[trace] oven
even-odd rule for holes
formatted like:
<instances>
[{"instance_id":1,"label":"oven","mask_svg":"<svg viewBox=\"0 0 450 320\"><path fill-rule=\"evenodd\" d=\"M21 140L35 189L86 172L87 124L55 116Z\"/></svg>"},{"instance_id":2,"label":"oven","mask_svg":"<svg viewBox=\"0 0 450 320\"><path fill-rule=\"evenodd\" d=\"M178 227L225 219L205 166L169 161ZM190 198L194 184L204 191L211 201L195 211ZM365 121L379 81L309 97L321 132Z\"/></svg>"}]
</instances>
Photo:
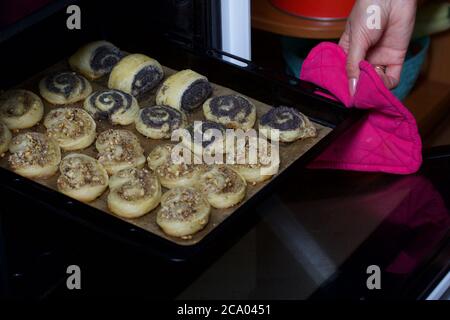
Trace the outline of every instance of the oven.
<instances>
[{"instance_id":1,"label":"oven","mask_svg":"<svg viewBox=\"0 0 450 320\"><path fill-rule=\"evenodd\" d=\"M220 0L174 0L146 1L128 0L126 4L107 1L52 1L19 21L3 27L0 46L1 57L0 62L0 88L5 89L14 87L38 73L65 59L87 42L102 39L110 41L126 52L136 52L143 53L158 60L162 65L178 70L190 68L208 77L211 82L238 92L274 107L285 105L295 107L317 124L329 129L330 133L319 141L212 231L195 245L181 246L153 234L145 230L57 192L31 180L22 177L4 168L0 168L0 187L7 197L5 210L12 212L21 210L44 212L48 223L59 221L80 226L94 233L104 235L172 265L198 259L217 251L219 247L231 245L239 234L238 230L245 230L255 217L252 213L256 204L269 195L275 187L296 188L295 184L283 185L286 177L303 169L341 134L362 116L358 111L350 110L337 102L316 94L319 89L314 85L253 63L248 50L233 50L225 39L224 7ZM69 5L77 5L81 14L81 29L71 29L67 28L67 20L70 15L67 11Z\"/></svg>"}]
</instances>

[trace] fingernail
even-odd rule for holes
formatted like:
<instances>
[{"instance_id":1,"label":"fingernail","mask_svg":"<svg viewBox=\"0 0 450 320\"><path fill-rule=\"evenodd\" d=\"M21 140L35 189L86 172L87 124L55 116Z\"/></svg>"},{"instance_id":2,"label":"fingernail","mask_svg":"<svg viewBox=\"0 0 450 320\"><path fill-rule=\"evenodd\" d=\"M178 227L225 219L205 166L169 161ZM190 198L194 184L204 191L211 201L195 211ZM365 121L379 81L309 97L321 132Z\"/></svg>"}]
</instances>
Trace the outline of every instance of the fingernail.
<instances>
[{"instance_id":1,"label":"fingernail","mask_svg":"<svg viewBox=\"0 0 450 320\"><path fill-rule=\"evenodd\" d=\"M356 78L350 78L349 81L349 85L350 95L353 96L355 95L357 83L358 79Z\"/></svg>"}]
</instances>

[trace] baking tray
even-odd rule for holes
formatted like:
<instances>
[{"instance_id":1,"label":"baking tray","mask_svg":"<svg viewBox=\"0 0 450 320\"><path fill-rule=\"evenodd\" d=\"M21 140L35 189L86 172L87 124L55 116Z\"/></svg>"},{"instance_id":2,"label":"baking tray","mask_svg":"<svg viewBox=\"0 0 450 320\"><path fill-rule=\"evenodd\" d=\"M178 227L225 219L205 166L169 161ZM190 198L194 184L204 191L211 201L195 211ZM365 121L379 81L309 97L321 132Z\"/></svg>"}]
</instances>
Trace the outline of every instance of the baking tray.
<instances>
[{"instance_id":1,"label":"baking tray","mask_svg":"<svg viewBox=\"0 0 450 320\"><path fill-rule=\"evenodd\" d=\"M169 236L164 233L156 223L156 213L159 207L142 217L134 219L128 219L113 215L107 207L107 196L109 191L104 192L99 198L92 202L86 204L144 230L181 246L195 245L218 226L231 215L235 213L242 205L270 183L270 180L256 184L248 184L246 197L240 204L226 209L218 209L212 208L209 222L204 229L188 238L184 239ZM317 130L317 137L310 138L289 143L280 143L280 165L279 174L285 170L316 144L330 133L332 129L321 124L314 123ZM158 145L170 142L170 140L158 140L146 138L136 131L134 124L126 126L112 125L108 121L97 121L97 134L109 129L126 129L132 131L138 138L146 156ZM38 84L41 78L54 72L71 70L66 60L58 63L18 85L17 88L28 89L38 94ZM212 96L235 94L242 94L212 82ZM138 99L139 105L142 107L155 105L156 89ZM36 182L57 192L56 181L59 175L58 173L47 179L32 179ZM258 118L268 111L273 107L247 96L253 102L256 108ZM85 149L69 152L62 151L62 157L70 153L82 153L97 158L97 152L93 143L91 146ZM107 89L108 75L98 80L90 81L93 87L93 91ZM205 120L201 106L192 113L187 114L189 124L197 120ZM47 132L41 121L37 126L24 130L15 130L14 134L25 132ZM50 103L44 100L44 118L50 110L61 107ZM0 166L8 170L9 168L7 160L9 153L0 159ZM83 101L66 105L64 107L83 108ZM177 72L168 67L164 67L165 78ZM276 179L276 175L271 179Z\"/></svg>"},{"instance_id":2,"label":"baking tray","mask_svg":"<svg viewBox=\"0 0 450 320\"><path fill-rule=\"evenodd\" d=\"M277 187L290 188L295 192L295 186L283 184L284 177L294 170L301 170L338 136L361 117L357 111L347 109L339 103L315 94L319 89L314 85L259 66L216 49L205 47L201 41L192 44L164 32L159 28L146 27L138 33L133 32L137 19L130 19L119 28L112 23L115 20L106 20L99 23L94 14L90 27L83 27L81 33L68 30L59 26L65 25L66 13L63 11L36 24L5 42L0 44L0 49L5 58L0 60L0 68L5 76L0 78L0 88L20 87L23 82L32 89L36 81L47 72L38 72L56 67L65 68L65 62L54 63L58 61L66 61L67 57L86 42L104 38L115 44L124 51L143 53L156 59L162 64L174 70L192 69L206 76L218 89L224 87L259 101L258 105L274 106L283 105L294 106L320 126L326 128L323 132L330 131L324 137L311 146L297 159L240 206L232 209L234 214L224 214L225 219L210 232L202 236L201 241L179 244L148 231L140 226L118 218L95 207L72 199L38 182L24 178L0 166L0 188L14 195L10 200L12 207L15 200L24 203L33 212L37 214L42 210L60 215L107 237L129 244L138 249L174 262L184 261L191 258L221 252L221 248L228 247L253 225L258 216L254 209L255 205ZM242 62L243 66L237 66L224 60L224 55ZM84 21L89 21L90 11L87 6L84 10L85 17ZM64 40L64 46L54 42L55 38ZM94 29L98 24L100 30ZM147 105L141 101L142 106ZM146 98L151 100L152 96Z\"/></svg>"}]
</instances>

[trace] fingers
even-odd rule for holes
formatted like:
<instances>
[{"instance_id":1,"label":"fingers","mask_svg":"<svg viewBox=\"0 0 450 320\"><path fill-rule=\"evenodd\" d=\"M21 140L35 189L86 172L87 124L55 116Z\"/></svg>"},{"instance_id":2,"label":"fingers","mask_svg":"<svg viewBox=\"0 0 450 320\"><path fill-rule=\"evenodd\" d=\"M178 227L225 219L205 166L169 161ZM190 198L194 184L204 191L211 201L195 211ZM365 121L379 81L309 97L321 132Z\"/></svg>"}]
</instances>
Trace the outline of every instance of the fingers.
<instances>
[{"instance_id":1,"label":"fingers","mask_svg":"<svg viewBox=\"0 0 450 320\"><path fill-rule=\"evenodd\" d=\"M365 58L367 51L369 47L365 38L358 32L354 32L350 34L350 43L348 52L347 59L346 69L349 80L349 89L352 96L355 94L357 84L359 77L360 72L359 65L361 61Z\"/></svg>"},{"instance_id":2,"label":"fingers","mask_svg":"<svg viewBox=\"0 0 450 320\"><path fill-rule=\"evenodd\" d=\"M387 89L392 89L398 86L401 77L402 65L392 65L388 67L386 71L387 80L385 81L385 85L389 88Z\"/></svg>"},{"instance_id":3,"label":"fingers","mask_svg":"<svg viewBox=\"0 0 450 320\"><path fill-rule=\"evenodd\" d=\"M398 86L399 82L400 82L400 78L402 67L401 65L395 65L391 66L388 66L385 71L381 70L381 69L376 67L374 68L377 73L380 77L385 85L388 89L392 89Z\"/></svg>"}]
</instances>

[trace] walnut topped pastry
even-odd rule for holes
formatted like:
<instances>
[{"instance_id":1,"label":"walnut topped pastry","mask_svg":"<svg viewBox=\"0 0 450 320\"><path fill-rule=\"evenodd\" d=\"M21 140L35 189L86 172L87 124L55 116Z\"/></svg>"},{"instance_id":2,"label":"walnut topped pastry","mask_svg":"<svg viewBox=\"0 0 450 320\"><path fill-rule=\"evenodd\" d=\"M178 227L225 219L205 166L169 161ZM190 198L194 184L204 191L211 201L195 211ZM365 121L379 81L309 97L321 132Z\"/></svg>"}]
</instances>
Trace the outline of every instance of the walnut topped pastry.
<instances>
[{"instance_id":1,"label":"walnut topped pastry","mask_svg":"<svg viewBox=\"0 0 450 320\"><path fill-rule=\"evenodd\" d=\"M47 134L58 142L61 148L65 150L73 150L84 149L94 142L96 135L96 123L88 113L82 109L76 108L59 108L50 111L45 118L44 125L47 129Z\"/></svg>"},{"instance_id":2,"label":"walnut topped pastry","mask_svg":"<svg viewBox=\"0 0 450 320\"><path fill-rule=\"evenodd\" d=\"M169 190L161 197L161 207L157 214L156 222L162 229L165 233L171 236L184 238L188 238L205 227L209 221L210 211L210 205L200 192L193 188L182 187Z\"/></svg>"},{"instance_id":3,"label":"walnut topped pastry","mask_svg":"<svg viewBox=\"0 0 450 320\"><path fill-rule=\"evenodd\" d=\"M108 185L108 174L101 164L95 159L86 155L73 153L68 155L61 161L60 168L60 175L57 181L57 186L59 191L71 197L84 202L89 202L94 200L102 194L106 189Z\"/></svg>"},{"instance_id":4,"label":"walnut topped pastry","mask_svg":"<svg viewBox=\"0 0 450 320\"><path fill-rule=\"evenodd\" d=\"M268 141L262 138L258 138L256 147L252 149L247 141L244 148L236 148L237 151L233 160L235 164L231 166L235 170L248 182L254 184L267 180L277 173L279 169L280 159L278 145L274 143L274 146Z\"/></svg>"},{"instance_id":5,"label":"walnut topped pastry","mask_svg":"<svg viewBox=\"0 0 450 320\"><path fill-rule=\"evenodd\" d=\"M72 69L93 80L101 77L111 72L112 69L125 55L116 47L112 43L105 41L94 41L83 46L73 55L69 59L69 63Z\"/></svg>"},{"instance_id":6,"label":"walnut topped pastry","mask_svg":"<svg viewBox=\"0 0 450 320\"><path fill-rule=\"evenodd\" d=\"M160 145L154 148L150 153L147 159L149 168L154 171L159 178L162 185L167 188L184 187L195 185L199 172L199 167L195 163L194 155L188 150L183 148L178 148L176 145L166 144L164 145Z\"/></svg>"},{"instance_id":7,"label":"walnut topped pastry","mask_svg":"<svg viewBox=\"0 0 450 320\"><path fill-rule=\"evenodd\" d=\"M212 165L204 168L201 172L200 177L197 182L197 188L204 194L211 205L216 208L228 208L233 206L242 201L246 193L246 182L239 174L230 167L226 165Z\"/></svg>"},{"instance_id":8,"label":"walnut topped pastry","mask_svg":"<svg viewBox=\"0 0 450 320\"><path fill-rule=\"evenodd\" d=\"M42 119L44 111L44 106L41 99L31 91L18 89L19 90L9 90L0 95L0 119L10 130L29 128L34 126Z\"/></svg>"},{"instance_id":9,"label":"walnut topped pastry","mask_svg":"<svg viewBox=\"0 0 450 320\"><path fill-rule=\"evenodd\" d=\"M110 175L114 174L123 169L136 167L141 169L144 165L146 160L143 154L144 151L140 144L138 139L135 134L127 130L118 130L110 129L101 133L98 137L96 143L96 148L99 152L98 157L99 162L102 164Z\"/></svg>"},{"instance_id":10,"label":"walnut topped pastry","mask_svg":"<svg viewBox=\"0 0 450 320\"><path fill-rule=\"evenodd\" d=\"M39 83L39 88L41 96L49 102L53 104L65 104L74 103L78 101L83 100L92 93L92 87L88 80L75 72L65 71L63 72L55 72L43 78Z\"/></svg>"},{"instance_id":11,"label":"walnut topped pastry","mask_svg":"<svg viewBox=\"0 0 450 320\"><path fill-rule=\"evenodd\" d=\"M161 186L156 176L146 169L129 168L127 169L123 169L112 176L109 183L110 191L108 198L108 207L113 213L126 218L136 218L146 214L156 207L159 203L161 196Z\"/></svg>"},{"instance_id":12,"label":"walnut topped pastry","mask_svg":"<svg viewBox=\"0 0 450 320\"><path fill-rule=\"evenodd\" d=\"M5 124L0 122L0 156L3 156L6 151L8 150L10 142L11 142L12 136L11 132Z\"/></svg>"},{"instance_id":13,"label":"walnut topped pastry","mask_svg":"<svg viewBox=\"0 0 450 320\"><path fill-rule=\"evenodd\" d=\"M17 135L12 140L9 147L10 154L9 163L12 170L21 175L30 178L43 178L51 176L58 170L58 166L61 160L60 148L55 140L41 133L35 133L31 132Z\"/></svg>"}]
</instances>

